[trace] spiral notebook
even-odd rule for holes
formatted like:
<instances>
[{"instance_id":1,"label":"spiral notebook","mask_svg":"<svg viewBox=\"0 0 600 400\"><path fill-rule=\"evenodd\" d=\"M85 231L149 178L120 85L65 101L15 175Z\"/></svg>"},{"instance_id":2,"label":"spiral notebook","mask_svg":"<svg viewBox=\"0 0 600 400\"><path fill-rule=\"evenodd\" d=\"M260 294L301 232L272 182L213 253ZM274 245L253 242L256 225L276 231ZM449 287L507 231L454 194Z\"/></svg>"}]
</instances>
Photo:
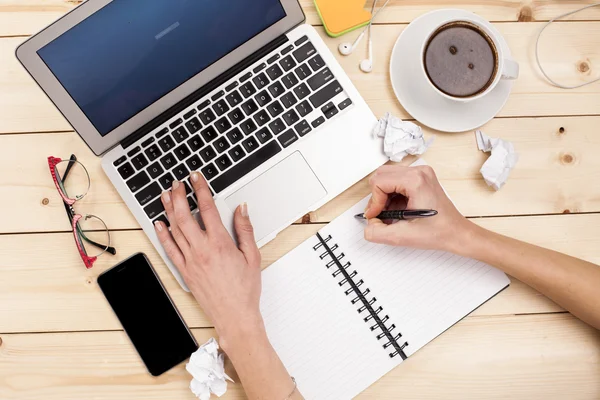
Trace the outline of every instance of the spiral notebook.
<instances>
[{"instance_id":1,"label":"spiral notebook","mask_svg":"<svg viewBox=\"0 0 600 400\"><path fill-rule=\"evenodd\" d=\"M363 239L364 222L353 217L363 211L367 203L366 198L265 270L262 275L263 291L261 306L269 338L290 374L294 376L303 395L308 399L348 399L353 398L435 338L509 285L509 280L504 273L481 262L440 251L429 251L372 244Z\"/></svg>"}]
</instances>

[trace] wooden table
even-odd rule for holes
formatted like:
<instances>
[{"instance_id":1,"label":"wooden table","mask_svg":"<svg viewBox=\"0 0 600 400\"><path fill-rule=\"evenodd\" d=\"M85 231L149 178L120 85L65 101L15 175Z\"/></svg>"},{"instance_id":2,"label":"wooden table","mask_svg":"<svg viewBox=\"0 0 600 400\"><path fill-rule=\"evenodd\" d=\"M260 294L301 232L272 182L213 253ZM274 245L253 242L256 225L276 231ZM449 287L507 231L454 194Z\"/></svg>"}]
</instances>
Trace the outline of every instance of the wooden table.
<instances>
[{"instance_id":1,"label":"wooden table","mask_svg":"<svg viewBox=\"0 0 600 400\"><path fill-rule=\"evenodd\" d=\"M158 379L149 376L98 289L96 276L133 252L142 251L148 255L200 343L215 335L211 325L192 297L181 290L101 170L100 159L94 156L15 60L14 49L22 41L79 3L69 0L0 0L0 247L0 399L193 399L188 387L190 377L181 365ZM592 2L580 0L511 0L495 1L393 0L374 28L375 70L367 76L356 67L365 54L366 41L350 58L338 58L378 117L388 110L403 118L410 118L394 97L387 70L393 43L409 21L428 11L444 7L467 8L494 22L507 40L522 72L508 103L497 118L482 128L490 135L513 141L521 158L506 187L496 194L487 188L477 171L487 157L477 150L473 132L450 134L426 131L437 140L424 159L436 169L440 179L460 210L484 227L600 264L600 83L573 91L556 89L543 80L533 60L534 37L546 20ZM600 334L543 296L514 279L510 287L364 392L359 398L448 399L518 398L527 399L600 399ZM90 170L94 188L79 207L80 211L102 216L113 231L118 256L103 256L92 270L86 271L77 253L63 208L47 170L46 156L67 156L74 152ZM594 8L550 27L542 43L542 59L552 76L570 85L600 76L600 8ZM365 179L325 206L305 216L262 250L265 268L368 193ZM320 25L310 0L302 0L309 24ZM230 385L226 399L245 398L241 385ZM338 42L354 39L356 32L340 39L325 39L336 55Z\"/></svg>"}]
</instances>

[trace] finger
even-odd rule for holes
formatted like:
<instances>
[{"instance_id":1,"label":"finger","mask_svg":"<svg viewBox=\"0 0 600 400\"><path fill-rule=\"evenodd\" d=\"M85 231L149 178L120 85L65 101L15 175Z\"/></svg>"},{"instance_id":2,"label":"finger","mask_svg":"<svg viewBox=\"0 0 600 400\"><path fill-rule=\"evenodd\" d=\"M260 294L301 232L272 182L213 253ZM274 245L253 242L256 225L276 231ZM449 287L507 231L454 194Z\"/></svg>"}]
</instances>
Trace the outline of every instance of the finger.
<instances>
[{"instance_id":1,"label":"finger","mask_svg":"<svg viewBox=\"0 0 600 400\"><path fill-rule=\"evenodd\" d=\"M238 240L239 248L243 253L250 265L260 265L260 253L256 244L253 227L249 217L247 204L244 203L238 207L234 215L234 224Z\"/></svg>"},{"instance_id":2,"label":"finger","mask_svg":"<svg viewBox=\"0 0 600 400\"><path fill-rule=\"evenodd\" d=\"M174 240L166 225L160 221L156 221L154 225L157 236L166 253L169 258L175 265L180 271L185 267L185 259L180 249Z\"/></svg>"},{"instance_id":3,"label":"finger","mask_svg":"<svg viewBox=\"0 0 600 400\"><path fill-rule=\"evenodd\" d=\"M364 232L364 236L367 241L375 243L391 245L402 245L403 241L403 226L398 226L398 224L388 225L378 219L374 218L369 220Z\"/></svg>"},{"instance_id":4,"label":"finger","mask_svg":"<svg viewBox=\"0 0 600 400\"><path fill-rule=\"evenodd\" d=\"M407 197L412 192L412 188L416 185L420 175L420 171L414 168L394 166L386 166L381 168L371 177L370 182L372 190L372 196L370 200L370 204L365 212L365 217L368 219L373 218L380 214L385 208L389 200L390 194L400 194Z\"/></svg>"},{"instance_id":5,"label":"finger","mask_svg":"<svg viewBox=\"0 0 600 400\"><path fill-rule=\"evenodd\" d=\"M204 177L198 172L195 171L191 173L191 181L198 203L198 208L199 210L208 235L220 235L227 232L222 222L217 208L214 202L211 191Z\"/></svg>"},{"instance_id":6,"label":"finger","mask_svg":"<svg viewBox=\"0 0 600 400\"><path fill-rule=\"evenodd\" d=\"M203 238L205 234L200 227L198 223L191 213L189 204L186 196L185 185L175 179L172 184L172 203L174 211L174 217L177 225L185 237L188 243L193 243Z\"/></svg>"},{"instance_id":7,"label":"finger","mask_svg":"<svg viewBox=\"0 0 600 400\"><path fill-rule=\"evenodd\" d=\"M187 258L190 253L190 247L188 242L178 226L174 211L171 192L165 191L161 196L161 200L165 209L168 219L170 223L170 228L172 237L179 248L182 254Z\"/></svg>"}]
</instances>

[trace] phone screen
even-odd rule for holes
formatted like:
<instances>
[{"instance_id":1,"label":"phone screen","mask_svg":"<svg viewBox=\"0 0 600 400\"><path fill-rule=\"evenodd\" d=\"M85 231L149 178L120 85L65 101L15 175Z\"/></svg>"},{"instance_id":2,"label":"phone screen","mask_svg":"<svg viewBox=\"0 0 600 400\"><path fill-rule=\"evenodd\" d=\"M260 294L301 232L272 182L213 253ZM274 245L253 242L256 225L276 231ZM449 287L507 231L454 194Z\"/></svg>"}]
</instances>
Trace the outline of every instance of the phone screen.
<instances>
[{"instance_id":1,"label":"phone screen","mask_svg":"<svg viewBox=\"0 0 600 400\"><path fill-rule=\"evenodd\" d=\"M98 277L98 283L100 287L140 356L151 374L157 376L165 372L185 360L196 350L198 346L144 254L139 253L126 260Z\"/></svg>"}]
</instances>

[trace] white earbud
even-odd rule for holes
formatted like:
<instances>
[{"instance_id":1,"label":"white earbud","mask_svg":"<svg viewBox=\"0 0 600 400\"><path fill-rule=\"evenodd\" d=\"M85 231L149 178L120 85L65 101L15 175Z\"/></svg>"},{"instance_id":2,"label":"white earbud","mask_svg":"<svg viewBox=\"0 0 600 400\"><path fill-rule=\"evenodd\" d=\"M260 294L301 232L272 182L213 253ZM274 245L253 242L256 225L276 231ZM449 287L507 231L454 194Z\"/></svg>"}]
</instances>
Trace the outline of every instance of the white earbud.
<instances>
[{"instance_id":1,"label":"white earbud","mask_svg":"<svg viewBox=\"0 0 600 400\"><path fill-rule=\"evenodd\" d=\"M363 31L357 38L354 42L354 43L345 42L340 44L338 48L339 51L341 55L347 56L351 54L355 49L358 45L364 36L366 30L363 30Z\"/></svg>"},{"instance_id":2,"label":"white earbud","mask_svg":"<svg viewBox=\"0 0 600 400\"><path fill-rule=\"evenodd\" d=\"M365 59L360 62L360 70L365 73L369 73L372 72L373 66L373 57L372 46L371 33L369 28L369 35L368 52L369 56L368 59Z\"/></svg>"}]
</instances>

